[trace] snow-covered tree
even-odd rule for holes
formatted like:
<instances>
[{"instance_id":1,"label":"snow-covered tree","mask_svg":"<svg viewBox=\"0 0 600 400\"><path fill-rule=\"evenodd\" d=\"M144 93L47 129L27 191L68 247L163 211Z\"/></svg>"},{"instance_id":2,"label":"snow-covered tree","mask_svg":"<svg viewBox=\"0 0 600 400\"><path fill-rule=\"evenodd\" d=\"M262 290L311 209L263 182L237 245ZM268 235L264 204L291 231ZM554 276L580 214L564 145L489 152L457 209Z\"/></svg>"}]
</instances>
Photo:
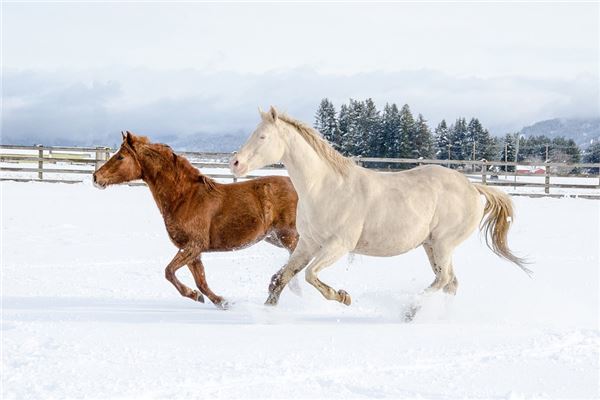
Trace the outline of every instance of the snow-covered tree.
<instances>
[{"instance_id":1,"label":"snow-covered tree","mask_svg":"<svg viewBox=\"0 0 600 400\"><path fill-rule=\"evenodd\" d=\"M341 139L340 132L336 115L336 111L333 103L326 98L323 98L315 115L315 121L314 126L316 130L320 132L323 136L336 150L340 150Z\"/></svg>"},{"instance_id":2,"label":"snow-covered tree","mask_svg":"<svg viewBox=\"0 0 600 400\"><path fill-rule=\"evenodd\" d=\"M415 123L416 136L416 140L415 147L416 152L415 154L416 158L422 157L423 158L429 158L433 157L433 152L432 137L431 132L424 117L420 114L419 114Z\"/></svg>"},{"instance_id":3,"label":"snow-covered tree","mask_svg":"<svg viewBox=\"0 0 600 400\"><path fill-rule=\"evenodd\" d=\"M583 163L600 163L600 142L595 142L589 146L586 150L583 157ZM593 173L598 173L598 168L590 168L588 172Z\"/></svg>"},{"instance_id":4,"label":"snow-covered tree","mask_svg":"<svg viewBox=\"0 0 600 400\"><path fill-rule=\"evenodd\" d=\"M360 120L360 128L362 132L363 143L367 146L362 150L360 155L372 157L380 157L384 150L384 147L381 142L381 118L373 100L369 97L364 103Z\"/></svg>"},{"instance_id":5,"label":"snow-covered tree","mask_svg":"<svg viewBox=\"0 0 600 400\"><path fill-rule=\"evenodd\" d=\"M401 132L400 131L400 114L396 104L391 104L386 103L381 119L381 124L382 140L385 148L383 157L392 158L399 157L400 153Z\"/></svg>"},{"instance_id":6,"label":"snow-covered tree","mask_svg":"<svg viewBox=\"0 0 600 400\"><path fill-rule=\"evenodd\" d=\"M338 120L339 138L339 151L345 155L347 155L346 150L345 142L347 138L350 121L350 116L347 104L341 104Z\"/></svg>"},{"instance_id":7,"label":"snow-covered tree","mask_svg":"<svg viewBox=\"0 0 600 400\"><path fill-rule=\"evenodd\" d=\"M435 155L437 159L448 159L449 155L449 149L450 143L449 130L445 120L442 120L438 125L435 130Z\"/></svg>"},{"instance_id":8,"label":"snow-covered tree","mask_svg":"<svg viewBox=\"0 0 600 400\"><path fill-rule=\"evenodd\" d=\"M504 138L504 141L500 155L500 160L502 161L515 162L516 150L515 142L516 134L507 133ZM504 171L508 170L509 171L514 171L514 166L503 166L502 169Z\"/></svg>"},{"instance_id":9,"label":"snow-covered tree","mask_svg":"<svg viewBox=\"0 0 600 400\"><path fill-rule=\"evenodd\" d=\"M352 99L350 99L350 102L345 111L344 120L344 128L345 130L342 134L342 150L345 155L352 156L362 156L368 146L368 142L365 137L361 124L361 120L363 117L365 106L363 102ZM342 115L340 115L340 129L342 126Z\"/></svg>"},{"instance_id":10,"label":"snow-covered tree","mask_svg":"<svg viewBox=\"0 0 600 400\"><path fill-rule=\"evenodd\" d=\"M450 155L451 159L456 160L462 160L466 159L466 148L465 144L467 131L467 124L465 118L458 118L454 124L449 128L450 148Z\"/></svg>"},{"instance_id":11,"label":"snow-covered tree","mask_svg":"<svg viewBox=\"0 0 600 400\"><path fill-rule=\"evenodd\" d=\"M400 136L399 157L404 158L413 158L416 154L416 130L414 118L407 103L401 109L399 115L399 128Z\"/></svg>"}]
</instances>

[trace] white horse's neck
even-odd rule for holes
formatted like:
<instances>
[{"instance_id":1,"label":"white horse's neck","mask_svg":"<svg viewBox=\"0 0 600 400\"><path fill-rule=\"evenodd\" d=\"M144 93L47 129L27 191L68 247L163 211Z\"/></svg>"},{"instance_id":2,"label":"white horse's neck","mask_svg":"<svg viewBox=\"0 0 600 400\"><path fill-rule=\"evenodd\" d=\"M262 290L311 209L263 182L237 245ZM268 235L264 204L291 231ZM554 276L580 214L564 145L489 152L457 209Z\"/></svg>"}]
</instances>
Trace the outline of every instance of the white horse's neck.
<instances>
[{"instance_id":1,"label":"white horse's neck","mask_svg":"<svg viewBox=\"0 0 600 400\"><path fill-rule=\"evenodd\" d=\"M301 194L311 195L316 196L324 185L335 185L339 183L342 178L306 141L293 127L287 124L280 126L281 134L286 144L286 149L282 158L282 162L285 166L297 192Z\"/></svg>"}]
</instances>

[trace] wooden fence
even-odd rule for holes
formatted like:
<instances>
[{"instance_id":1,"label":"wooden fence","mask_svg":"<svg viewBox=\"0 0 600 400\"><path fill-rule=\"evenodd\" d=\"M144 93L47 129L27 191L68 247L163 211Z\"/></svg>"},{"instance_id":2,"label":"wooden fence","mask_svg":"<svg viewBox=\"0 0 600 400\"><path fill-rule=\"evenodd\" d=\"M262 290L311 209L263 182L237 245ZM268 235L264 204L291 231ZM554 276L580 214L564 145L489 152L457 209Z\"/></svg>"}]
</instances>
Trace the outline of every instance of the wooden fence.
<instances>
[{"instance_id":1,"label":"wooden fence","mask_svg":"<svg viewBox=\"0 0 600 400\"><path fill-rule=\"evenodd\" d=\"M494 161L409 159L403 158L355 158L355 162L366 167L382 171L390 171L420 165L433 164L442 165L460 170L472 180L493 186L506 186L514 188L543 188L545 192L538 195L564 196L564 193L550 193L555 189L566 189L577 190L576 197L600 198L600 173L600 164L543 163L543 182L527 182L520 178L540 176L517 172L516 166L540 166L540 163ZM85 176L93 174L116 150L106 147L25 146L7 145L0 145L0 180L60 182L71 183L82 182ZM237 180L229 173L228 166L229 153L177 152L190 160L195 167L202 169L224 169L223 173L206 173L215 178ZM269 170L282 170L284 166L276 165L263 168ZM559 183L557 178L570 178L567 182ZM514 171L510 172L501 170L513 167ZM252 175L244 179L250 179L259 175ZM526 193L535 197L534 193Z\"/></svg>"}]
</instances>

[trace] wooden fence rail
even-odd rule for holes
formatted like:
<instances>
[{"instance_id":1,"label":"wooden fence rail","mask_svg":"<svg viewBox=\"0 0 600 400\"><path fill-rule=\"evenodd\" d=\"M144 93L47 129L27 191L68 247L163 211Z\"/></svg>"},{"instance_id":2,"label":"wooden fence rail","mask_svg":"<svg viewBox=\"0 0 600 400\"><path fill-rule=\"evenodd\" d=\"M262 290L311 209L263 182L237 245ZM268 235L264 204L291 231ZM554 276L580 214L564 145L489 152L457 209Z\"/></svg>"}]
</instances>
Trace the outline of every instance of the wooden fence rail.
<instances>
[{"instance_id":1,"label":"wooden fence rail","mask_svg":"<svg viewBox=\"0 0 600 400\"><path fill-rule=\"evenodd\" d=\"M483 160L446 160L391 158L378 158L354 157L357 164L381 171L390 171L420 165L435 164L455 168L464 173L473 181L478 181L489 186L498 186L542 188L547 196L551 189L576 189L582 191L581 197L600 197L599 193L588 193L592 189L600 189L600 164L546 162L548 163L491 161ZM81 179L49 178L47 174L74 175L91 175L116 151L107 147L34 146L0 145L0 180L64 182L71 183L83 181ZM229 153L177 152L189 159L196 168L207 168L226 169L226 173L207 174L215 178L237 180L228 170ZM516 166L539 166L544 168L544 182L528 182L517 179L520 177L541 177L516 171ZM587 183L557 183L556 178L587 178ZM269 170L283 170L283 165L274 165L263 168ZM27 166L12 166L12 164L31 164ZM57 163L68 168L56 168ZM559 169L568 173L555 172L555 169ZM37 174L37 179L31 177L32 173ZM498 176L503 176L505 180L500 180ZM254 175L244 179L257 177ZM507 171L512 167L514 171ZM589 183L591 177L593 184Z\"/></svg>"}]
</instances>

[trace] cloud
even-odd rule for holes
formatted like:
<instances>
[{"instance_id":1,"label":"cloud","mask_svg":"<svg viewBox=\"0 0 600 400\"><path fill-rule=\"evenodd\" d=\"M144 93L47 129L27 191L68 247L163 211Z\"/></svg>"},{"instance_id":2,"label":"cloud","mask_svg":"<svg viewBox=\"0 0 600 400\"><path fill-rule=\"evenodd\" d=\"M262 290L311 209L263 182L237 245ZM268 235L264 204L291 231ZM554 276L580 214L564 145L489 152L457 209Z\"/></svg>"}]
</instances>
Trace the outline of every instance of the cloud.
<instances>
[{"instance_id":1,"label":"cloud","mask_svg":"<svg viewBox=\"0 0 600 400\"><path fill-rule=\"evenodd\" d=\"M34 74L28 79L22 76L14 82L10 76L5 78L8 83L6 92L3 97L4 103L2 126L2 142L8 142L19 143L31 141L42 142L46 139L56 143L66 140L81 143L87 143L101 133L107 131L110 118L106 105L111 98L116 98L120 93L119 83L113 81L84 83L78 81L61 83L50 80L44 80Z\"/></svg>"},{"instance_id":2,"label":"cloud","mask_svg":"<svg viewBox=\"0 0 600 400\"><path fill-rule=\"evenodd\" d=\"M372 72L348 75L319 73L308 67L250 74L235 72L208 73L197 69L165 70L121 67L79 71L58 70L53 72L29 71L5 71L4 77L2 135L2 143L25 143L100 145L113 143L121 130L128 129L157 138L178 139L197 136L250 133L258 121L257 106L266 107L272 104L300 119L311 122L320 99L328 96L338 108L350 98L373 98L381 109L386 102L408 103L414 113L422 113L433 127L443 118L451 121L460 116L480 118L485 126L497 135L516 130L539 120L557 117L598 117L598 81L595 75L582 75L572 79L537 79L515 76L489 78L459 77L432 70L421 70L394 72Z\"/></svg>"}]
</instances>

